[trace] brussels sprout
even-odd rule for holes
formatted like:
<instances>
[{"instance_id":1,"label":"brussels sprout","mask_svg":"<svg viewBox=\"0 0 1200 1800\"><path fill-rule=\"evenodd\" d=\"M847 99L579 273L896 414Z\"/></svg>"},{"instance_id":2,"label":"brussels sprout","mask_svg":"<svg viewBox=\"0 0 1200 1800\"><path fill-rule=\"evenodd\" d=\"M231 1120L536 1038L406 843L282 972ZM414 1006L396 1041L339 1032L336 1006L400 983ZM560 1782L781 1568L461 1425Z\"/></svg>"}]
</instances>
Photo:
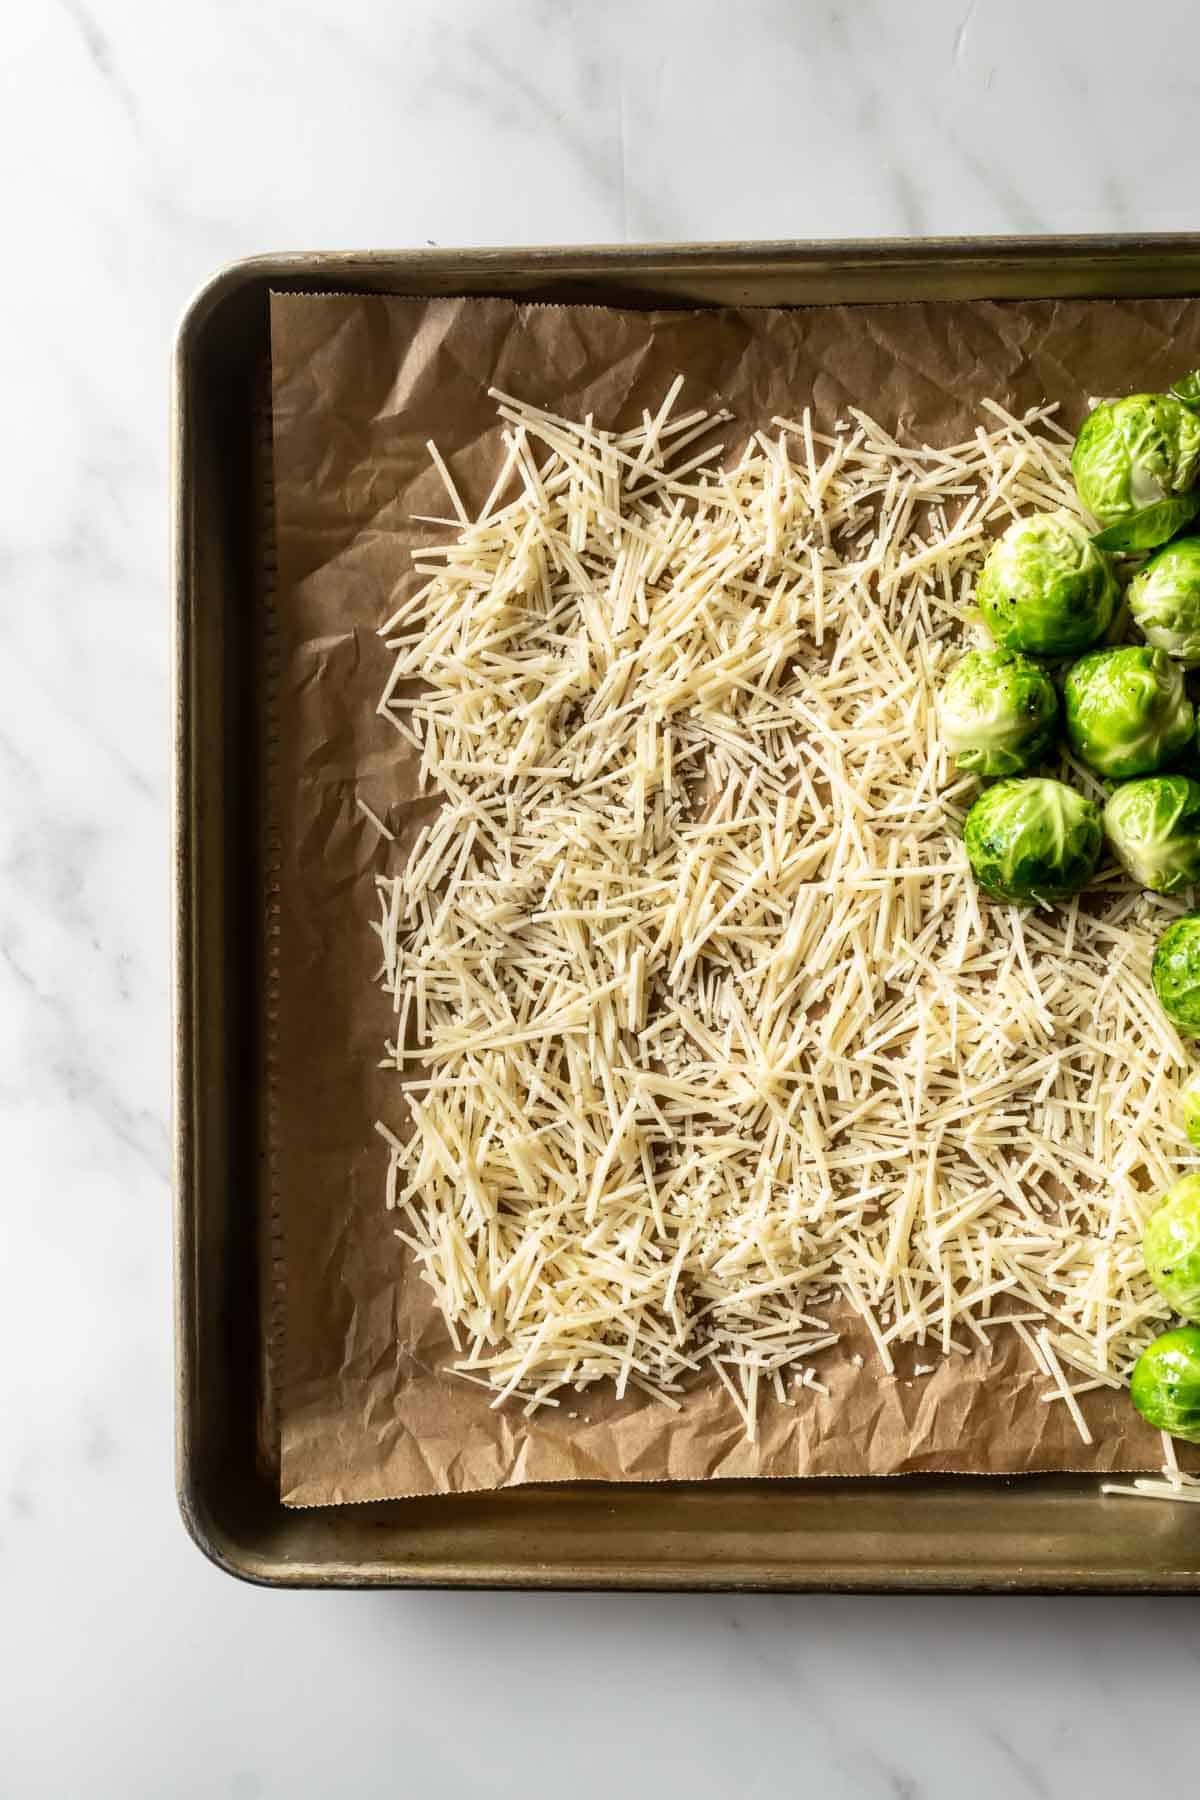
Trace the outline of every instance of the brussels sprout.
<instances>
[{"instance_id":1,"label":"brussels sprout","mask_svg":"<svg viewBox=\"0 0 1200 1800\"><path fill-rule=\"evenodd\" d=\"M1093 652L1077 661L1067 675L1064 692L1067 733L1075 750L1090 765L1104 775L1117 780L1156 771L1184 749L1195 728L1194 708L1185 691L1182 672L1163 651L1146 646L1126 646Z\"/></svg>"},{"instance_id":2,"label":"brussels sprout","mask_svg":"<svg viewBox=\"0 0 1200 1800\"><path fill-rule=\"evenodd\" d=\"M1175 1312L1193 1322L1200 1321L1200 1173L1184 1177L1172 1185L1147 1223L1143 1239L1143 1256L1147 1272L1157 1289Z\"/></svg>"},{"instance_id":3,"label":"brussels sprout","mask_svg":"<svg viewBox=\"0 0 1200 1800\"><path fill-rule=\"evenodd\" d=\"M1200 1072L1189 1077L1180 1090L1179 1095L1179 1111L1180 1121L1187 1137L1194 1146L1200 1149Z\"/></svg>"},{"instance_id":4,"label":"brussels sprout","mask_svg":"<svg viewBox=\"0 0 1200 1800\"><path fill-rule=\"evenodd\" d=\"M1150 559L1128 587L1127 596L1131 614L1148 642L1179 660L1188 668L1200 666L1200 537L1191 536L1169 544Z\"/></svg>"},{"instance_id":5,"label":"brussels sprout","mask_svg":"<svg viewBox=\"0 0 1200 1800\"><path fill-rule=\"evenodd\" d=\"M1200 469L1200 422L1188 405L1173 395L1141 394L1102 404L1092 411L1078 434L1072 454L1072 470L1081 500L1105 528L1096 541L1109 550L1148 549L1167 540L1200 509L1200 492L1190 492Z\"/></svg>"},{"instance_id":6,"label":"brussels sprout","mask_svg":"<svg viewBox=\"0 0 1200 1800\"><path fill-rule=\"evenodd\" d=\"M1039 760L1052 742L1059 702L1052 681L1038 665L1016 652L997 650L965 654L947 679L939 696L939 717L943 741L961 769L987 777L1017 774Z\"/></svg>"},{"instance_id":7,"label":"brussels sprout","mask_svg":"<svg viewBox=\"0 0 1200 1800\"><path fill-rule=\"evenodd\" d=\"M1138 884L1156 892L1168 894L1200 881L1200 783L1178 773L1130 781L1116 788L1103 810L1104 831L1119 861Z\"/></svg>"},{"instance_id":8,"label":"brussels sprout","mask_svg":"<svg viewBox=\"0 0 1200 1800\"><path fill-rule=\"evenodd\" d=\"M981 886L995 898L1020 903L1065 897L1081 888L1093 873L1102 843L1101 817L1095 804L1064 783L1048 778L1005 779L983 793L971 808L964 824L964 840L969 862Z\"/></svg>"},{"instance_id":9,"label":"brussels sprout","mask_svg":"<svg viewBox=\"0 0 1200 1800\"><path fill-rule=\"evenodd\" d=\"M1098 642L1110 624L1118 597L1117 583L1108 557L1094 545L1084 524L1070 512L1063 510L1015 520L991 549L977 584L976 597L994 639L1000 647L1042 655L1072 655Z\"/></svg>"},{"instance_id":10,"label":"brussels sprout","mask_svg":"<svg viewBox=\"0 0 1200 1800\"><path fill-rule=\"evenodd\" d=\"M1152 979L1157 997L1168 1018L1187 1035L1200 1036L1200 912L1193 911L1174 921L1163 933L1156 947L1152 963Z\"/></svg>"},{"instance_id":11,"label":"brussels sprout","mask_svg":"<svg viewBox=\"0 0 1200 1800\"><path fill-rule=\"evenodd\" d=\"M1131 1381L1131 1398L1135 1407L1150 1425L1177 1438L1200 1443L1200 1330L1192 1325L1163 1333L1148 1346L1136 1362Z\"/></svg>"}]
</instances>

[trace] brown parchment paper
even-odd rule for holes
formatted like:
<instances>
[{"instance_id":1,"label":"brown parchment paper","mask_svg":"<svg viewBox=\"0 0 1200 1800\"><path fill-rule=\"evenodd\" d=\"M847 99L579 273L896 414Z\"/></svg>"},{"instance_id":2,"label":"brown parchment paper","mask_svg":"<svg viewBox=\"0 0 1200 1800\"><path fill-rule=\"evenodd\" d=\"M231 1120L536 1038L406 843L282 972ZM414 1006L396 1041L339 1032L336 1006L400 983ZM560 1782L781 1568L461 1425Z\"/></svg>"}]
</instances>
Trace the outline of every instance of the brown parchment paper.
<instances>
[{"instance_id":1,"label":"brown parchment paper","mask_svg":"<svg viewBox=\"0 0 1200 1800\"><path fill-rule=\"evenodd\" d=\"M443 1325L383 1209L386 1152L372 1122L402 1117L398 1075L376 1068L392 1014L376 983L373 875L393 865L437 802L416 797L411 755L374 709L391 661L375 630L413 583L411 549L438 534L410 517L449 510L423 446L434 436L469 507L486 497L502 454L489 383L556 410L624 428L656 405L677 371L688 377L682 403L733 409L726 443L810 401L827 427L854 403L904 438L947 443L973 431L984 395L1016 408L1055 398L1073 428L1093 394L1161 386L1200 363L1200 304L1191 301L966 303L681 312L517 305L506 301L274 295L271 334L279 664L271 703L278 742L270 831L279 853L270 913L270 1171L285 1286L279 1355L282 1499L300 1506L581 1478L626 1482L709 1478L1149 1468L1161 1462L1160 1444L1122 1395L1095 1393L1082 1401L1096 1441L1086 1450L1061 1404L1040 1403L1047 1386L1014 1333L998 1333L992 1353L944 1362L933 1375L913 1378L911 1353L884 1379L868 1345L838 1347L820 1372L832 1395L802 1394L794 1407L763 1401L758 1443L748 1444L732 1404L718 1383L699 1384L678 1414L647 1398L594 1390L526 1420L516 1404L492 1412L487 1393L440 1372L451 1350ZM356 795L390 821L400 841L388 846L356 808Z\"/></svg>"}]
</instances>

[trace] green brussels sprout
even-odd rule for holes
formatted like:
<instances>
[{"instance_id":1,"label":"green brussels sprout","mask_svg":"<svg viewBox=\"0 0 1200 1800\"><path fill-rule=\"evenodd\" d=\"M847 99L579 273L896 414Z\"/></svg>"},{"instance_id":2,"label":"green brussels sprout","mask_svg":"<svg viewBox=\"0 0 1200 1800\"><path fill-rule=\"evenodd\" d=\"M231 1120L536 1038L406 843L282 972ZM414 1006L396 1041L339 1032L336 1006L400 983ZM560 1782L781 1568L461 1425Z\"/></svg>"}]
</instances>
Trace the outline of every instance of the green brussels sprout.
<instances>
[{"instance_id":1,"label":"green brussels sprout","mask_svg":"<svg viewBox=\"0 0 1200 1800\"><path fill-rule=\"evenodd\" d=\"M1164 652L1147 646L1127 646L1093 652L1072 665L1064 686L1066 729L1072 745L1081 758L1105 776L1118 780L1156 771L1185 748L1195 729L1194 709L1185 691L1182 671Z\"/></svg>"},{"instance_id":2,"label":"green brussels sprout","mask_svg":"<svg viewBox=\"0 0 1200 1800\"><path fill-rule=\"evenodd\" d=\"M1076 439L1071 460L1076 487L1085 506L1105 528L1096 539L1107 550L1142 550L1163 543L1200 510L1200 492L1190 492L1200 470L1200 420L1184 401L1171 394L1140 394L1101 404L1088 415Z\"/></svg>"},{"instance_id":3,"label":"green brussels sprout","mask_svg":"<svg viewBox=\"0 0 1200 1800\"><path fill-rule=\"evenodd\" d=\"M1182 1440L1200 1443L1200 1328L1185 1326L1162 1334L1143 1351L1135 1366L1131 1381L1131 1398L1135 1407L1151 1426Z\"/></svg>"},{"instance_id":4,"label":"green brussels sprout","mask_svg":"<svg viewBox=\"0 0 1200 1800\"><path fill-rule=\"evenodd\" d=\"M1187 1137L1196 1148L1200 1149L1200 1072L1189 1077L1180 1090L1179 1095L1179 1113L1182 1126Z\"/></svg>"},{"instance_id":5,"label":"green brussels sprout","mask_svg":"<svg viewBox=\"0 0 1200 1800\"><path fill-rule=\"evenodd\" d=\"M1174 1183L1148 1221L1143 1235L1143 1256L1147 1273L1173 1311L1192 1322L1200 1321L1200 1173L1193 1173Z\"/></svg>"},{"instance_id":6,"label":"green brussels sprout","mask_svg":"<svg viewBox=\"0 0 1200 1800\"><path fill-rule=\"evenodd\" d=\"M960 769L987 777L1017 774L1040 759L1052 743L1058 711L1058 694L1044 670L1024 656L1006 649L987 652L973 651L964 656L944 683L939 698L939 718L943 740Z\"/></svg>"},{"instance_id":7,"label":"green brussels sprout","mask_svg":"<svg viewBox=\"0 0 1200 1800\"><path fill-rule=\"evenodd\" d=\"M1016 519L992 547L978 581L975 597L996 643L1003 648L1048 656L1075 654L1095 644L1109 627L1117 602L1118 586L1108 557L1093 544L1086 527L1073 513L1063 510Z\"/></svg>"},{"instance_id":8,"label":"green brussels sprout","mask_svg":"<svg viewBox=\"0 0 1200 1800\"><path fill-rule=\"evenodd\" d=\"M1190 536L1169 544L1152 557L1129 585L1127 598L1133 619L1150 644L1165 651L1190 668L1200 666L1200 537Z\"/></svg>"},{"instance_id":9,"label":"green brussels sprout","mask_svg":"<svg viewBox=\"0 0 1200 1800\"><path fill-rule=\"evenodd\" d=\"M1152 981L1158 999L1168 1018L1187 1035L1200 1037L1200 912L1192 911L1176 920L1164 931L1157 944L1152 963Z\"/></svg>"},{"instance_id":10,"label":"green brussels sprout","mask_svg":"<svg viewBox=\"0 0 1200 1800\"><path fill-rule=\"evenodd\" d=\"M1130 781L1116 788L1103 810L1104 831L1119 861L1138 884L1155 892L1169 894L1200 881L1200 783L1177 773Z\"/></svg>"},{"instance_id":11,"label":"green brussels sprout","mask_svg":"<svg viewBox=\"0 0 1200 1800\"><path fill-rule=\"evenodd\" d=\"M1093 873L1102 843L1101 819L1095 804L1062 782L1048 778L1005 779L983 793L968 812L964 827L964 841L969 861L981 886L994 898L1020 904L1065 897L1081 888Z\"/></svg>"}]
</instances>

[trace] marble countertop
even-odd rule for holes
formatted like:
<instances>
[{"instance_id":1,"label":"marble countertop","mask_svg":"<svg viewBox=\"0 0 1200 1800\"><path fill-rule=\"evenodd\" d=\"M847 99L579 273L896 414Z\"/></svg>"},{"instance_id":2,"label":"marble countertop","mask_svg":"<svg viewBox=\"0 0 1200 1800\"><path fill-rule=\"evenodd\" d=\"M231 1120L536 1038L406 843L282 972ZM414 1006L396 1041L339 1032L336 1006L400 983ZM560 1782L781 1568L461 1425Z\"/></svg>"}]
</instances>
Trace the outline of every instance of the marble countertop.
<instances>
[{"instance_id":1,"label":"marble countertop","mask_svg":"<svg viewBox=\"0 0 1200 1800\"><path fill-rule=\"evenodd\" d=\"M1200 62L1200 12L1182 0L1158 4L1142 37L1116 0L948 0L811 2L492 0L188 0L46 0L5 13L0 138L9 275L1 290L0 761L0 1126L8 1172L0 1269L0 1796L439 1796L643 1793L895 1797L1117 1795L1153 1766L1179 1780L1193 1764L1200 1611L1188 1602L272 1594L237 1585L208 1566L184 1535L172 1498L169 1237L167 389L170 336L189 294L223 262L252 252L287 248L1191 228L1199 222L1190 138Z\"/></svg>"}]
</instances>

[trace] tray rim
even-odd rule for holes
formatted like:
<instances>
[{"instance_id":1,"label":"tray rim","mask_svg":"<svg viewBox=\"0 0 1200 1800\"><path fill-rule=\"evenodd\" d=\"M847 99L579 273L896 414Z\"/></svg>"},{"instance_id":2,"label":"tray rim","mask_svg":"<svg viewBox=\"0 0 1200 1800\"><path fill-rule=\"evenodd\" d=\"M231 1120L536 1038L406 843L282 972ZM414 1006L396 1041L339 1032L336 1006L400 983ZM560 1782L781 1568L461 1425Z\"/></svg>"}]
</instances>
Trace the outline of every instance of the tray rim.
<instances>
[{"instance_id":1,"label":"tray rim","mask_svg":"<svg viewBox=\"0 0 1200 1800\"><path fill-rule=\"evenodd\" d=\"M198 1451L196 1392L207 1374L198 1329L200 1238L198 1139L196 932L196 755L189 698L194 670L194 622L200 597L196 566L196 398L193 383L215 315L225 303L275 285L316 291L359 287L389 291L487 292L493 280L510 293L549 284L629 283L647 304L696 306L704 301L673 299L669 288L647 297L638 284L711 276L724 280L783 268L827 280L831 290L811 303L846 297L846 282L894 271L965 273L975 286L998 282L997 298L1073 292L1070 278L1086 266L1115 278L1114 293L1200 293L1200 236L1181 233L585 245L268 253L231 261L202 284L183 312L174 340L171 389L172 731L173 1189L176 1489L183 1523L200 1550L222 1571L257 1585L321 1588L371 1586L730 1591L1033 1593L1192 1593L1200 1591L1200 1543L1193 1564L1163 1575L1134 1567L1110 1575L1066 1562L1048 1575L1019 1561L859 1566L845 1563L781 1568L761 1557L719 1565L578 1564L550 1569L533 1558L457 1563L446 1556L297 1560L231 1525L202 1475ZM1169 261L1178 285L1138 284L1130 260ZM981 1477L944 1477L944 1484L1006 1486ZM746 1484L815 1491L813 1482ZM679 1493L744 1484L677 1484ZM1105 1504L1147 1512L1143 1502L1109 1500ZM523 1489L525 1496L563 1491Z\"/></svg>"}]
</instances>

